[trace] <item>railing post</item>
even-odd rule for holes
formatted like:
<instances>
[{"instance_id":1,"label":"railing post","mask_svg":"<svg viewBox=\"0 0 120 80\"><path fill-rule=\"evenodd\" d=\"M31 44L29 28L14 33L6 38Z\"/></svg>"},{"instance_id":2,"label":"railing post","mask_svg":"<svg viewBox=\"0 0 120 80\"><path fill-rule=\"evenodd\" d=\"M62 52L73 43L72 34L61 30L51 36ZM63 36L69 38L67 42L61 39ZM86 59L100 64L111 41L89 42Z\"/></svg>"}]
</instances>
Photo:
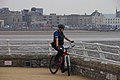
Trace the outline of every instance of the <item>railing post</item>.
<instances>
[{"instance_id":1,"label":"railing post","mask_svg":"<svg viewBox=\"0 0 120 80\"><path fill-rule=\"evenodd\" d=\"M120 60L120 47L118 45L118 48L119 58Z\"/></svg>"},{"instance_id":2,"label":"railing post","mask_svg":"<svg viewBox=\"0 0 120 80\"><path fill-rule=\"evenodd\" d=\"M85 49L85 45L81 40L82 47L84 51L83 52L84 56L85 56L84 60L86 61L90 61L90 59L86 50Z\"/></svg>"},{"instance_id":3,"label":"railing post","mask_svg":"<svg viewBox=\"0 0 120 80\"><path fill-rule=\"evenodd\" d=\"M106 60L105 62L105 57L103 53L102 54L102 49L100 48L99 43L95 44L97 45L97 50L98 48L99 55L101 59L101 63L106 63L107 64Z\"/></svg>"},{"instance_id":4,"label":"railing post","mask_svg":"<svg viewBox=\"0 0 120 80\"><path fill-rule=\"evenodd\" d=\"M48 55L52 55L50 45L50 41L48 39Z\"/></svg>"},{"instance_id":5,"label":"railing post","mask_svg":"<svg viewBox=\"0 0 120 80\"><path fill-rule=\"evenodd\" d=\"M10 45L9 42L9 40L7 40L7 43L8 55L11 55L11 49L9 45Z\"/></svg>"}]
</instances>

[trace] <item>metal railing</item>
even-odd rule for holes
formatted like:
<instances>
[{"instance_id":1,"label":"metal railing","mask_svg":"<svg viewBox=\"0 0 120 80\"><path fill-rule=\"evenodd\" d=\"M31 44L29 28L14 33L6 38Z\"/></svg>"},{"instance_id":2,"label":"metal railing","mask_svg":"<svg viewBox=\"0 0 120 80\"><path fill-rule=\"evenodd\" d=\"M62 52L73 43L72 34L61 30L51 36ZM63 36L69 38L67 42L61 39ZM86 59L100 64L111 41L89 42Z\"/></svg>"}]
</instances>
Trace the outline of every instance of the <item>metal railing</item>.
<instances>
[{"instance_id":1,"label":"metal railing","mask_svg":"<svg viewBox=\"0 0 120 80\"><path fill-rule=\"evenodd\" d=\"M73 49L72 53L75 53L73 55L79 56L84 58L85 61L96 60L101 62L102 63L106 63L104 64L110 63L120 65L120 47L118 46L108 45L97 43L90 43L82 42L83 41L76 43L77 46L74 48ZM83 54L80 55L79 52L80 50ZM79 50L78 51L78 52L75 51ZM77 45L78 43L79 45Z\"/></svg>"},{"instance_id":2,"label":"metal railing","mask_svg":"<svg viewBox=\"0 0 120 80\"><path fill-rule=\"evenodd\" d=\"M37 39L35 40L29 39L31 40L24 39L20 39L22 40L0 40L0 54L5 55L3 54L7 55L5 54L9 55L14 54L25 54L23 55L27 54L25 55L32 53L30 54L36 53L34 54L45 53L49 53L50 50L49 49L50 44L49 43L49 39L48 41L38 40Z\"/></svg>"},{"instance_id":3,"label":"metal railing","mask_svg":"<svg viewBox=\"0 0 120 80\"><path fill-rule=\"evenodd\" d=\"M68 49L69 53L73 56L77 56L76 57L78 56L84 58L85 61L96 60L106 64L109 63L120 65L120 47L118 46L108 45L97 43L90 43L79 41L78 40L76 44L75 42L75 47L69 50ZM52 55L50 54L55 53L57 52L53 49L52 48L50 44L51 41L49 40L44 41L42 40L37 40L33 39L27 40L23 39L25 40L0 40L0 55L4 55L19 54L27 55L28 54L34 55L35 54L48 54ZM69 45L69 43L65 43L65 45Z\"/></svg>"}]
</instances>

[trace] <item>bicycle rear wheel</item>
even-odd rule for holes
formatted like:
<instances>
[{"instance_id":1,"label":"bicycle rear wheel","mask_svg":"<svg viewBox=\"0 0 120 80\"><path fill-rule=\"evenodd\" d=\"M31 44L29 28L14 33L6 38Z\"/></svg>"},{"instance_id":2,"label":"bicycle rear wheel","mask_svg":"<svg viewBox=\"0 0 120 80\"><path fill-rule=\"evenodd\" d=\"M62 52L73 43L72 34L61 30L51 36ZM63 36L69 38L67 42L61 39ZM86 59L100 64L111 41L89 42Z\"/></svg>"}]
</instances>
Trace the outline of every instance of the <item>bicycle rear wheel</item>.
<instances>
[{"instance_id":1,"label":"bicycle rear wheel","mask_svg":"<svg viewBox=\"0 0 120 80\"><path fill-rule=\"evenodd\" d=\"M59 68L59 64L58 66L55 62L55 56L52 56L50 60L49 69L52 74L58 73L57 72Z\"/></svg>"},{"instance_id":2,"label":"bicycle rear wheel","mask_svg":"<svg viewBox=\"0 0 120 80\"><path fill-rule=\"evenodd\" d=\"M71 72L70 67L70 60L69 56L66 56L66 60L67 66L68 76L70 76L70 70Z\"/></svg>"}]
</instances>

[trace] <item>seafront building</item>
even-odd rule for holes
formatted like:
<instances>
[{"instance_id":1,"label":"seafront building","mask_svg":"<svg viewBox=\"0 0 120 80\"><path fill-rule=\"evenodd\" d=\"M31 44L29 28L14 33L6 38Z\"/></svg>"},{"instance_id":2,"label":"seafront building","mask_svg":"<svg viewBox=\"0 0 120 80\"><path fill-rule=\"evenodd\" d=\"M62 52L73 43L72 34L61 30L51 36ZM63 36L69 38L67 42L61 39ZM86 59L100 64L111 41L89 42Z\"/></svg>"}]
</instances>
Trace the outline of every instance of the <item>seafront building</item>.
<instances>
[{"instance_id":1,"label":"seafront building","mask_svg":"<svg viewBox=\"0 0 120 80\"><path fill-rule=\"evenodd\" d=\"M31 11L27 10L29 9L24 9L20 12L22 12L22 21L28 25L28 26L31 25L31 22L40 21L42 20L41 16L43 16L43 9L39 8L41 9L37 8L33 8L35 7L31 8Z\"/></svg>"},{"instance_id":2,"label":"seafront building","mask_svg":"<svg viewBox=\"0 0 120 80\"><path fill-rule=\"evenodd\" d=\"M83 27L83 29L87 28L85 29L96 27L98 28L105 24L104 22L104 18L105 18L103 14L98 12L96 9L91 15L87 15L85 12L85 15L74 14L68 15L63 15L61 19L61 22L59 23L62 23L70 27L74 27L75 28L76 27L82 29Z\"/></svg>"},{"instance_id":3,"label":"seafront building","mask_svg":"<svg viewBox=\"0 0 120 80\"><path fill-rule=\"evenodd\" d=\"M116 15L106 16L105 17L104 21L105 23L106 28L107 27L111 30L119 30L120 28L120 10L119 12L116 8Z\"/></svg>"},{"instance_id":4,"label":"seafront building","mask_svg":"<svg viewBox=\"0 0 120 80\"><path fill-rule=\"evenodd\" d=\"M0 9L0 19L3 20L4 20L4 25L7 26L5 25L13 26L20 25L22 21L22 17L21 12L17 11L11 11L7 8L4 8Z\"/></svg>"},{"instance_id":5,"label":"seafront building","mask_svg":"<svg viewBox=\"0 0 120 80\"><path fill-rule=\"evenodd\" d=\"M35 12L41 14L39 15L43 15L43 8L39 8L33 7L31 8L31 12Z\"/></svg>"},{"instance_id":6,"label":"seafront building","mask_svg":"<svg viewBox=\"0 0 120 80\"><path fill-rule=\"evenodd\" d=\"M73 14L69 15L63 15L61 18L60 23L61 23L65 25L71 27L75 27L73 28L78 27L80 27L82 24L82 16L78 14Z\"/></svg>"},{"instance_id":7,"label":"seafront building","mask_svg":"<svg viewBox=\"0 0 120 80\"><path fill-rule=\"evenodd\" d=\"M43 28L45 29L50 28L48 29L52 28L50 29L57 27L58 24L63 24L67 27L65 28L72 29L85 29L89 30L91 29L95 30L100 28L103 27L107 27L111 26L113 27L118 26L119 28L120 22L120 18L119 20L120 12L119 10L118 12L116 8L116 17L112 18L108 18L103 15L103 14L96 10L92 13L88 15L88 14L85 13L84 15L76 14L64 15L66 14L62 15L58 15L55 13L50 13L49 15L45 15L43 12L43 8L40 8L32 7L31 10L27 9L23 9L22 11L10 11L9 8L1 8L0 11L0 20L3 20L4 22L4 26L7 26L13 28L20 29L24 28L28 29L32 28L30 29L43 29Z\"/></svg>"},{"instance_id":8,"label":"seafront building","mask_svg":"<svg viewBox=\"0 0 120 80\"><path fill-rule=\"evenodd\" d=\"M107 26L116 28L120 27L120 18L116 17L114 18L107 18L106 17L105 22Z\"/></svg>"},{"instance_id":9,"label":"seafront building","mask_svg":"<svg viewBox=\"0 0 120 80\"><path fill-rule=\"evenodd\" d=\"M92 28L90 29L94 28L98 28L102 26L103 24L104 26L104 17L105 19L104 15L96 10L90 15L86 15L88 14L82 15L83 16L83 20L82 21L83 26L87 26L87 28Z\"/></svg>"},{"instance_id":10,"label":"seafront building","mask_svg":"<svg viewBox=\"0 0 120 80\"><path fill-rule=\"evenodd\" d=\"M120 10L119 12L116 8L116 17L119 18L120 18Z\"/></svg>"},{"instance_id":11,"label":"seafront building","mask_svg":"<svg viewBox=\"0 0 120 80\"><path fill-rule=\"evenodd\" d=\"M58 25L59 23L60 25L60 22L62 15L56 15L56 13L50 13L50 15L43 15L43 19L41 20L46 21L48 22L46 23L53 27Z\"/></svg>"}]
</instances>

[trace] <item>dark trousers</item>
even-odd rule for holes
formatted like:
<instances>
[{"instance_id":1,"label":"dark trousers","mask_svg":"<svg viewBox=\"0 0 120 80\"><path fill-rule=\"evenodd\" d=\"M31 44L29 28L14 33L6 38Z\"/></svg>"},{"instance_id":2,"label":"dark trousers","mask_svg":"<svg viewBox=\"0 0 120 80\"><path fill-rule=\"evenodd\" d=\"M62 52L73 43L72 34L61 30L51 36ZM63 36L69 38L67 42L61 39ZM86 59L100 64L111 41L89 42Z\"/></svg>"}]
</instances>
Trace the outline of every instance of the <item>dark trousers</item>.
<instances>
[{"instance_id":1,"label":"dark trousers","mask_svg":"<svg viewBox=\"0 0 120 80\"><path fill-rule=\"evenodd\" d=\"M59 49L54 49L58 51L57 55L56 53L55 61L57 61L58 63L58 61L64 52L64 47L63 46L59 46L63 49L57 50ZM63 70L64 68L64 59L63 57L63 61L62 61L60 69Z\"/></svg>"}]
</instances>

